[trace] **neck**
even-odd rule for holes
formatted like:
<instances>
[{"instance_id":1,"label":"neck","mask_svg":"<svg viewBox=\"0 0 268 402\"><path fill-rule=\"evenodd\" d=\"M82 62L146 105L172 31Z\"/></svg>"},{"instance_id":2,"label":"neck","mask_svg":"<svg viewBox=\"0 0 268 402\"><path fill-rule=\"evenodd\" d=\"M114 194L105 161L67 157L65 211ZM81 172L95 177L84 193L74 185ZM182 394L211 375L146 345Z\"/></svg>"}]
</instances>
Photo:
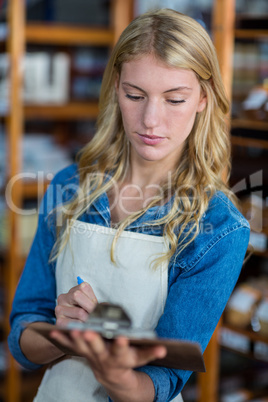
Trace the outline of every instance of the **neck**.
<instances>
[{"instance_id":1,"label":"neck","mask_svg":"<svg viewBox=\"0 0 268 402\"><path fill-rule=\"evenodd\" d=\"M168 180L171 176L174 170L171 166L164 165L162 161L156 161L136 160L135 158L131 158L128 171L125 177L124 181L130 184L136 185L143 188L147 186L160 185L163 181Z\"/></svg>"},{"instance_id":2,"label":"neck","mask_svg":"<svg viewBox=\"0 0 268 402\"><path fill-rule=\"evenodd\" d=\"M169 199L170 195L164 194L162 184L164 181L168 181L168 187L172 189L172 171L171 166L165 166L162 161L147 161L140 158L136 158L131 155L129 167L122 182L117 183L117 188L111 189L108 195L111 207L111 220L115 223L120 222L133 213L140 210L144 209L150 202L155 201L159 205Z\"/></svg>"}]
</instances>

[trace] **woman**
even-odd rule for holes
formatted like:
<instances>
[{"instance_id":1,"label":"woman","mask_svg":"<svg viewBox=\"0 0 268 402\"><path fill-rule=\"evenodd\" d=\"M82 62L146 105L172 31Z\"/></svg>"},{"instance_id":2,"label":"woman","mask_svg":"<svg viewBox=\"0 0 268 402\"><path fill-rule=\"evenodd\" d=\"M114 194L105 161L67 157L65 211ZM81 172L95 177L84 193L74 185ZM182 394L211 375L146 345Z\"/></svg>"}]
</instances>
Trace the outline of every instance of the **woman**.
<instances>
[{"instance_id":1,"label":"woman","mask_svg":"<svg viewBox=\"0 0 268 402\"><path fill-rule=\"evenodd\" d=\"M114 49L103 78L97 134L81 153L78 163L63 170L52 181L41 206L38 229L15 297L11 318L10 349L20 363L31 369L50 363L35 401L104 401L110 398L114 401L162 401L179 400L179 395L191 372L147 365L154 359L163 357L166 352L164 347L149 348L143 351L129 347L127 339L120 337L109 348L98 334L88 331L82 333L74 331L70 340L56 330L52 334L59 347L31 331L42 321L64 325L73 320L85 321L98 302L120 303L132 317L135 326L154 329L159 336L197 341L205 349L238 278L249 240L249 225L233 204L234 196L223 180L223 170L230 169L229 140L225 122L228 106L213 45L204 29L193 19L171 10L160 10L139 16L124 31ZM83 277L84 283L76 285L77 275ZM27 329L21 324L26 321L32 323Z\"/></svg>"}]
</instances>

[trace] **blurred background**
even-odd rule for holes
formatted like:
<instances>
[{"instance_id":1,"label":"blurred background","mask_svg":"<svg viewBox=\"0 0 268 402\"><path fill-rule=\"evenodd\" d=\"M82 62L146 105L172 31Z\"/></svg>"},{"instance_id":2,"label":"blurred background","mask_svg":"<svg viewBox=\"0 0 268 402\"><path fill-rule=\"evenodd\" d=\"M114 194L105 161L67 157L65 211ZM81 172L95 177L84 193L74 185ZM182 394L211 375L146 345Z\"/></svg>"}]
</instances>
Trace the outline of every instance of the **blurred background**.
<instances>
[{"instance_id":1,"label":"blurred background","mask_svg":"<svg viewBox=\"0 0 268 402\"><path fill-rule=\"evenodd\" d=\"M267 246L268 224L268 173L267 169L268 139L268 0L262 0L26 0L0 0L0 402L27 402L32 400L44 371L30 372L21 368L9 355L6 339L9 330L8 317L17 283L36 229L38 207L44 191L55 173L75 160L75 155L94 135L102 75L112 48L123 29L136 16L153 8L171 8L189 15L199 21L211 35L216 47L227 92L231 102L230 131L232 146L232 169L230 184L241 201L241 208L251 225L252 254L245 264L236 288L229 302L221 322L206 355L207 375L193 375L182 393L185 402L218 402L268 401L268 253Z\"/></svg>"}]
</instances>

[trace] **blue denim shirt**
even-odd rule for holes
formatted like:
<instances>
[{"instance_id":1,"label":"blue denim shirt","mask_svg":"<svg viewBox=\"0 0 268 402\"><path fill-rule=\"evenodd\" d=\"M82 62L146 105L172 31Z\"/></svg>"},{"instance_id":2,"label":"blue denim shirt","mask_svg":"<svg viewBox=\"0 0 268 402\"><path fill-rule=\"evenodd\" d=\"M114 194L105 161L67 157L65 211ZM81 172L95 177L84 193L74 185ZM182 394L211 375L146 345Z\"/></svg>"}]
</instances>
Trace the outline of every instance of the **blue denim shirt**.
<instances>
[{"instance_id":1,"label":"blue denim shirt","mask_svg":"<svg viewBox=\"0 0 268 402\"><path fill-rule=\"evenodd\" d=\"M159 336L189 340L199 342L203 351L206 347L216 326L239 276L249 240L250 225L224 194L218 191L211 199L209 206L200 223L201 230L195 240L180 253L174 255L169 263L168 280L168 294L164 311L155 330ZM34 369L40 367L26 359L20 348L19 342L24 322L42 321L55 323L56 288L55 275L55 263L49 263L49 257L56 238L55 221L55 214L47 215L55 206L68 201L75 195L79 181L79 177L76 165L72 165L55 176L45 195L39 210L39 222L36 234L14 298L13 307L10 319L11 329L8 340L10 351L20 364L29 369ZM148 374L155 385L155 401L170 401L180 392L192 372L148 365L137 369ZM159 218L167 214L171 201L161 207L154 207L130 225L126 230L142 232L147 234L162 235L162 227L145 225L146 221ZM91 207L89 211L81 216L80 220L109 227L111 223L109 204L107 195L103 194Z\"/></svg>"}]
</instances>

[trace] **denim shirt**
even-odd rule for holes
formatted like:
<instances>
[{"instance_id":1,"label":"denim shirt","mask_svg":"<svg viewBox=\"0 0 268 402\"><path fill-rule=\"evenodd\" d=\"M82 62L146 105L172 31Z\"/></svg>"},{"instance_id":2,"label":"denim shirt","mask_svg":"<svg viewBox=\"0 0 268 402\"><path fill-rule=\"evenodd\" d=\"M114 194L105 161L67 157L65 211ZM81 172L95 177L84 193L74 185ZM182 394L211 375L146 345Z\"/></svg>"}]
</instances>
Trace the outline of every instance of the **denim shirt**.
<instances>
[{"instance_id":1,"label":"denim shirt","mask_svg":"<svg viewBox=\"0 0 268 402\"><path fill-rule=\"evenodd\" d=\"M176 252L169 262L168 273L168 294L164 311L156 328L157 334L162 337L182 339L198 342L204 352L239 276L248 244L250 230L248 222L222 192L217 192L211 199L207 210L200 222L200 232L193 242L181 252ZM11 329L8 339L9 348L16 360L23 366L29 369L35 369L39 366L29 361L23 354L20 348L19 341L25 322L43 321L55 324L56 287L55 272L55 262L48 262L52 248L56 239L56 213L48 215L56 206L69 201L74 196L79 184L79 175L75 164L63 170L55 176L44 197L40 206L38 228L15 295L10 319ZM155 401L170 401L180 392L192 373L188 371L149 365L136 369L149 375L154 383L155 391ZM152 208L125 229L127 230L162 236L163 227L159 226L153 227L144 223L167 215L172 200L163 206ZM110 208L107 194L102 194L79 220L107 227L111 226Z\"/></svg>"}]
</instances>

